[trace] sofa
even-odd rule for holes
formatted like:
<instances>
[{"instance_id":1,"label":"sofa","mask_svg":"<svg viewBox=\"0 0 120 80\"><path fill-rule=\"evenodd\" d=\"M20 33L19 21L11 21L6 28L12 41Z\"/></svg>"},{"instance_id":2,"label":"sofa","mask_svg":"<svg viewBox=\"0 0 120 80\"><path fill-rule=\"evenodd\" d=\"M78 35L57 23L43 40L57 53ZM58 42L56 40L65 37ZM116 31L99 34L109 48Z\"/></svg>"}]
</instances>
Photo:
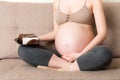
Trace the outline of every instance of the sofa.
<instances>
[{"instance_id":1,"label":"sofa","mask_svg":"<svg viewBox=\"0 0 120 80\"><path fill-rule=\"evenodd\" d=\"M76 71L72 72L66 71L58 71L52 68L44 67L42 65L40 69L39 69L30 65L26 63L22 60L19 57L17 53L19 45L16 43L15 43L14 39L21 33L33 33L37 35L39 35L47 33L53 30L53 8L52 3L29 3L23 2L18 3L16 2L12 2L0 1L0 80L120 80L120 30L119 32L120 26L120 2L104 2L103 5L105 13L108 29L108 35L104 42L104 43L113 53L113 57L112 62L107 68L103 70L93 71ZM47 47L53 47L54 49L54 42L51 42L47 43L41 44Z\"/></svg>"}]
</instances>

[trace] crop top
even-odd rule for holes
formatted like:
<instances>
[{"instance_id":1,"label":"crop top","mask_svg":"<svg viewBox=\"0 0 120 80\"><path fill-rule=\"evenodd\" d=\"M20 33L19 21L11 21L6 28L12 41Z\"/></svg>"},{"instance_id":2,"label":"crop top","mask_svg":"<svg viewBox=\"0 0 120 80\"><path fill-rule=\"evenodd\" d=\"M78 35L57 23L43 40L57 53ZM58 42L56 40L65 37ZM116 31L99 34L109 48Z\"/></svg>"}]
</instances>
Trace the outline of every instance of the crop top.
<instances>
[{"instance_id":1,"label":"crop top","mask_svg":"<svg viewBox=\"0 0 120 80\"><path fill-rule=\"evenodd\" d=\"M58 9L55 11L54 16L56 21L59 25L67 22L74 22L79 23L92 25L94 20L93 14L91 13L90 12L86 5L86 0L85 1L85 3L83 7L78 11L74 13L68 14L63 13L60 9L60 4L61 0L59 2Z\"/></svg>"}]
</instances>

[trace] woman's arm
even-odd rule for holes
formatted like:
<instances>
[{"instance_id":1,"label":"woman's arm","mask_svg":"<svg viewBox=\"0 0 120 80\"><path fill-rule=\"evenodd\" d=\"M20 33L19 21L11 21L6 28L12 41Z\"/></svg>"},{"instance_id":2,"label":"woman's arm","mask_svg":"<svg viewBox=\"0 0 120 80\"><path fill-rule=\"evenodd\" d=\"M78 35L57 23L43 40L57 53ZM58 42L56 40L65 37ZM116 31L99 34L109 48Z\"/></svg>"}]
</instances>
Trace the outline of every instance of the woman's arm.
<instances>
[{"instance_id":1,"label":"woman's arm","mask_svg":"<svg viewBox=\"0 0 120 80\"><path fill-rule=\"evenodd\" d=\"M40 35L39 38L41 41L53 41L55 38L56 33L58 29L58 27L56 23L55 22L54 20L54 27L53 31L46 34Z\"/></svg>"},{"instance_id":2,"label":"woman's arm","mask_svg":"<svg viewBox=\"0 0 120 80\"><path fill-rule=\"evenodd\" d=\"M107 35L107 27L105 17L104 11L102 3L102 0L93 0L93 12L95 20L97 32L97 34L93 40L85 47L81 53L82 54L86 53L87 52L91 49L94 48L94 47L102 42L103 42Z\"/></svg>"},{"instance_id":3,"label":"woman's arm","mask_svg":"<svg viewBox=\"0 0 120 80\"><path fill-rule=\"evenodd\" d=\"M55 39L56 33L58 30L58 25L55 20L53 17L54 27L53 31L46 34L40 35L39 38L41 41L53 41ZM53 14L55 11L55 3L53 6L53 12L54 10Z\"/></svg>"}]
</instances>

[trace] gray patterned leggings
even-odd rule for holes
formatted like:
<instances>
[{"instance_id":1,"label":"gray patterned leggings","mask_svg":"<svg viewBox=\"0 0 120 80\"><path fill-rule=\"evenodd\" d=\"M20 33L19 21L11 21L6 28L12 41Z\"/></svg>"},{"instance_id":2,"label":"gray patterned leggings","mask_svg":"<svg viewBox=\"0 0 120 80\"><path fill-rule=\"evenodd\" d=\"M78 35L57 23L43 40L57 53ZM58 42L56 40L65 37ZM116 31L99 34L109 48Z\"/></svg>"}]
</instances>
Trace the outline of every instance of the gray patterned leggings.
<instances>
[{"instance_id":1,"label":"gray patterned leggings","mask_svg":"<svg viewBox=\"0 0 120 80\"><path fill-rule=\"evenodd\" d=\"M87 52L87 53L80 56L77 60L77 62L81 71L91 71L103 69L105 68L111 63L112 59L112 52L107 48L103 45L98 45L100 46L97 46L91 50ZM52 55L55 54L59 57L61 57L61 55L55 50L46 48L46 47L40 45L32 46L21 46L23 45L19 46L18 53L18 54L22 60L23 59L26 62L32 65L33 66L41 65L46 66L48 66L49 61Z\"/></svg>"}]
</instances>

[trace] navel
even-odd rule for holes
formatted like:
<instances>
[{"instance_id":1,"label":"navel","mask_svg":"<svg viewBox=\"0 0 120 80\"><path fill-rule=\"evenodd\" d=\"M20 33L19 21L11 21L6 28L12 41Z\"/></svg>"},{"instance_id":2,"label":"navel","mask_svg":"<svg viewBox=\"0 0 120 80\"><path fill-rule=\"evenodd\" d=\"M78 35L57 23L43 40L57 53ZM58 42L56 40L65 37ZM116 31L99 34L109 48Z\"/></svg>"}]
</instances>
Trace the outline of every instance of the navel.
<instances>
[{"instance_id":1,"label":"navel","mask_svg":"<svg viewBox=\"0 0 120 80\"><path fill-rule=\"evenodd\" d=\"M67 44L64 45L67 47L69 47L69 45Z\"/></svg>"}]
</instances>

